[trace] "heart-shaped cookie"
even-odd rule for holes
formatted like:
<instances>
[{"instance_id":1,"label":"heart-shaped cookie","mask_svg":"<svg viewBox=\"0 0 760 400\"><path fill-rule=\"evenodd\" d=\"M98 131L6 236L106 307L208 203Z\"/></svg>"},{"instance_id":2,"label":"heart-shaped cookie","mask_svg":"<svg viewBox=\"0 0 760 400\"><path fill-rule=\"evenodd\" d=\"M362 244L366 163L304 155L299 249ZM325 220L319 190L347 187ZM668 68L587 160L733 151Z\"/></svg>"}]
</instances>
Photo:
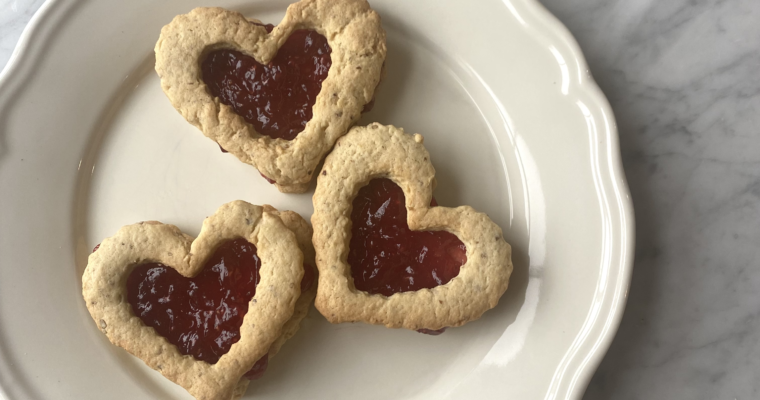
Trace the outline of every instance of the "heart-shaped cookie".
<instances>
[{"instance_id":1,"label":"heart-shaped cookie","mask_svg":"<svg viewBox=\"0 0 760 400\"><path fill-rule=\"evenodd\" d=\"M376 123L365 127L355 127L337 142L335 148L327 157L317 182L312 220L317 264L320 274L315 306L332 323L359 321L395 328L430 331L461 325L478 318L487 310L493 308L506 290L512 269L510 245L505 242L501 229L485 215L467 206L448 208L431 205L435 173L421 135L408 135L401 129ZM395 220L400 213L394 203L403 200L408 228ZM436 260L432 267L421 260L433 256ZM403 190L401 197L393 190L396 184ZM436 231L425 235L421 232L408 233L405 229L413 231ZM384 279L385 268L393 271ZM417 259L402 259L409 253ZM358 231L353 224L361 224Z\"/></svg>"},{"instance_id":2,"label":"heart-shaped cookie","mask_svg":"<svg viewBox=\"0 0 760 400\"><path fill-rule=\"evenodd\" d=\"M85 303L96 324L112 343L121 347L187 390L198 399L227 400L237 398L245 392L249 379L240 379L258 362L274 355L286 340L294 334L307 311L315 293L314 283L301 295L305 267L311 268L313 253L310 244L311 230L301 217L291 212L280 212L268 206L260 207L239 200L224 205L205 220L199 236L194 240L174 226L153 222L145 222L123 227L112 237L104 240L90 256L82 280ZM182 280L161 281L167 273L178 273L193 280L185 282L191 290L185 299L196 305L198 319L183 325L180 320L188 316L174 306L156 311L149 308L170 301L183 304ZM166 334L174 343L156 332L169 332L182 326L204 326L218 335L205 340L227 340L226 346L197 347L195 342L204 340L194 333L190 340L178 339L176 332ZM237 293L255 293L251 299L235 299L227 289L198 287L203 284L220 285L225 279L232 280L234 285L247 287ZM243 312L242 322L218 313L232 315ZM214 299L214 292L228 293L222 300ZM211 258L213 272L203 268ZM161 289L167 294L160 298L150 298L160 294ZM174 323L171 328L156 325ZM249 268L257 263L255 272ZM165 282L173 283L167 289ZM218 353L209 357L209 351Z\"/></svg>"},{"instance_id":3,"label":"heart-shaped cookie","mask_svg":"<svg viewBox=\"0 0 760 400\"><path fill-rule=\"evenodd\" d=\"M280 191L298 193L305 192L317 165L334 144L358 119L364 107L373 100L375 89L381 78L386 52L385 33L380 24L380 19L365 0L303 0L289 6L284 19L269 33L266 26L248 20L239 13L218 8L198 8L177 17L163 29L155 47L157 71L164 91L176 109L192 124L227 151L256 168L269 180L274 181Z\"/></svg>"},{"instance_id":4,"label":"heart-shaped cookie","mask_svg":"<svg viewBox=\"0 0 760 400\"><path fill-rule=\"evenodd\" d=\"M434 231L416 231L409 228L404 194L401 188L388 178L375 178L359 190L353 201L351 216L352 225L347 262L351 267L354 285L359 291L390 296L395 293L415 291L425 288L429 289L445 284L458 275L461 267L467 261L465 245L453 234L444 230Z\"/></svg>"}]
</instances>

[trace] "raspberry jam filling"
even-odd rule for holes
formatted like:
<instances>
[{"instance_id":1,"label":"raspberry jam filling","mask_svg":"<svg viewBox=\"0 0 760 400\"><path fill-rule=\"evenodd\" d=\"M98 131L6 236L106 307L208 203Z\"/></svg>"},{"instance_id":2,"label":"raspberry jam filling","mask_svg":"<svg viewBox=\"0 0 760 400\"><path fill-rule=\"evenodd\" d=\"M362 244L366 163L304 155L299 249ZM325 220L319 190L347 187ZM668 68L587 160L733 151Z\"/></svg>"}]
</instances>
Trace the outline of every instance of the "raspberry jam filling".
<instances>
[{"instance_id":1,"label":"raspberry jam filling","mask_svg":"<svg viewBox=\"0 0 760 400\"><path fill-rule=\"evenodd\" d=\"M404 194L401 188L388 178L372 179L368 185L361 188L353 202L352 221L352 237L347 261L350 266L356 289L370 293L390 296L395 293L428 289L447 283L459 273L461 267L467 260L465 245L452 233L444 231L411 231L407 224L407 213ZM437 205L433 199L431 206Z\"/></svg>"},{"instance_id":2,"label":"raspberry jam filling","mask_svg":"<svg viewBox=\"0 0 760 400\"><path fill-rule=\"evenodd\" d=\"M331 49L325 37L312 30L296 30L289 37L269 64L265 65L259 63L253 58L238 51L227 49L216 50L209 53L202 63L202 76L211 94L219 98L222 103L231 107L260 133L271 137L292 140L303 130L306 124L312 117L312 108L320 91L331 65ZM275 26L269 24L264 26L270 33Z\"/></svg>"},{"instance_id":3,"label":"raspberry jam filling","mask_svg":"<svg viewBox=\"0 0 760 400\"><path fill-rule=\"evenodd\" d=\"M159 263L148 263L139 265L132 271L127 280L128 299L134 312L147 326L151 326L171 343L175 345L181 353L212 364L216 363L240 338L240 329L250 301L255 294L257 284L260 280L259 270L261 266L256 247L243 238L224 242L207 262L203 270L194 278L185 278L175 270ZM250 379L256 379L264 373L268 364L268 354L255 363L252 369L244 375ZM314 278L313 268L304 264L305 273L301 283L302 288L312 286Z\"/></svg>"},{"instance_id":4,"label":"raspberry jam filling","mask_svg":"<svg viewBox=\"0 0 760 400\"><path fill-rule=\"evenodd\" d=\"M421 329L417 330L417 332L433 336L437 336L442 334L446 331L446 327L443 328L438 330L425 329Z\"/></svg>"}]
</instances>

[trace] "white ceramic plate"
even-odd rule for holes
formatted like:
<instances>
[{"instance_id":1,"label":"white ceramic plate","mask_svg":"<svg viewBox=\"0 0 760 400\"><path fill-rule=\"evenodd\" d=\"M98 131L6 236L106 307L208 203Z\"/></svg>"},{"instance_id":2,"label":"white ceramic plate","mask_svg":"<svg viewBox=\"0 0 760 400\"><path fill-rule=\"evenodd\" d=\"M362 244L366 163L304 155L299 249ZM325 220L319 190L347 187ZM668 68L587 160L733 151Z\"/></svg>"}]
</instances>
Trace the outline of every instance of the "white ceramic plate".
<instances>
[{"instance_id":1,"label":"white ceramic plate","mask_svg":"<svg viewBox=\"0 0 760 400\"><path fill-rule=\"evenodd\" d=\"M621 167L616 130L610 108L589 75L579 49L567 31L534 0L485 1L481 2L374 0L388 34L387 74L373 111L364 116L362 123L377 121L424 134L440 184L435 194L442 206L468 204L487 213L501 226L513 247L515 269L509 289L498 306L479 320L436 337L360 324L330 325L313 309L300 331L272 361L264 378L252 384L246 396L276 399L578 399L608 346L621 318L630 276L633 244L632 208ZM161 26L197 5L221 5L276 24L288 1L195 0L67 1L49 0L31 21L0 81L0 385L7 399L188 399L186 393L120 349L110 345L93 324L82 302L80 278L91 248L124 224L153 219L177 225L188 233L197 234L203 219L223 203L237 199L299 211L306 219L312 214L311 194L283 195L259 177L255 170L225 153L188 123L168 104L153 70L153 47Z\"/></svg>"}]
</instances>

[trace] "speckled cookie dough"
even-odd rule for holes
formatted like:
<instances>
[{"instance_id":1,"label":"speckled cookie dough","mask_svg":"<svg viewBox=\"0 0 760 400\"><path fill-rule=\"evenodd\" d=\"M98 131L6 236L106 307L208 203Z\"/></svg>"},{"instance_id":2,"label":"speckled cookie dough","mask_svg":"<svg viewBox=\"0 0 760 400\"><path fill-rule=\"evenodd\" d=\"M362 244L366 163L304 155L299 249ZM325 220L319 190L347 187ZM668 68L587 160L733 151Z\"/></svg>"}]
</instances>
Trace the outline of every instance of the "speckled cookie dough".
<instances>
[{"instance_id":1,"label":"speckled cookie dough","mask_svg":"<svg viewBox=\"0 0 760 400\"><path fill-rule=\"evenodd\" d=\"M240 398L247 388L248 380L241 377L267 352L274 355L286 339L293 335L310 304L316 284L301 297L300 288L304 262L313 262L313 250L310 243L311 230L303 219L294 212L280 212L269 206L260 207L241 201L235 201L224 205L204 221L200 234L195 240L174 226L152 221L122 227L114 236L103 240L98 249L90 255L82 280L84 301L97 326L112 343L123 348L182 387L199 400L228 400ZM242 237L257 247L257 254L261 260L260 279L240 329L240 340L213 365L180 353L176 347L143 323L133 312L127 298L126 280L135 266L147 262L158 262L174 268L185 277L194 276L202 270L206 261L221 243Z\"/></svg>"},{"instance_id":2,"label":"speckled cookie dough","mask_svg":"<svg viewBox=\"0 0 760 400\"><path fill-rule=\"evenodd\" d=\"M392 328L423 329L437 330L446 327L455 327L477 319L486 311L496 306L499 299L506 290L512 269L511 248L503 239L502 230L484 214L466 206L454 208L430 207L435 172L420 134L406 134L402 129L375 123L365 127L355 127L337 142L335 148L327 157L318 178L316 191L313 199L314 213L311 219L314 231L313 239L320 276L315 306L332 323L360 321ZM357 290L354 285L350 266L346 263L351 235L351 213L353 198L372 178L390 178L403 189L405 196L408 224L411 230L446 230L456 235L466 246L467 262L461 266L459 275L446 284L434 288L408 292L396 293L389 297Z\"/></svg>"},{"instance_id":3,"label":"speckled cookie dough","mask_svg":"<svg viewBox=\"0 0 760 400\"><path fill-rule=\"evenodd\" d=\"M269 349L269 356L270 360L277 354L284 343L293 336L299 329L300 323L307 314L313 303L317 292L318 278L318 272L316 271L315 254L311 239L313 234L312 228L309 225L299 214L291 211L286 211L278 212L269 206L265 205L265 210L271 210L278 215L286 227L295 233L297 242L303 255L304 263L304 268L311 268L314 272L314 280L310 288L306 291L301 293L296 303L293 315L283 327L280 335L272 344Z\"/></svg>"},{"instance_id":4,"label":"speckled cookie dough","mask_svg":"<svg viewBox=\"0 0 760 400\"><path fill-rule=\"evenodd\" d=\"M164 27L155 48L157 73L161 79L161 86L173 105L185 118L222 147L242 161L254 166L265 176L275 181L281 192L298 193L305 192L317 165L334 144L360 117L363 107L373 99L375 89L380 80L386 55L385 34L378 15L365 0L303 0L289 6L283 21L268 35L264 27L253 25L241 14L219 8L196 8L189 13L175 17L172 22ZM313 117L294 140L273 139L259 133L230 107L211 95L202 79L201 62L210 51L225 48L237 50L249 55L264 64L268 63L293 31L299 29L314 30L326 38L331 49L332 66L313 107Z\"/></svg>"}]
</instances>

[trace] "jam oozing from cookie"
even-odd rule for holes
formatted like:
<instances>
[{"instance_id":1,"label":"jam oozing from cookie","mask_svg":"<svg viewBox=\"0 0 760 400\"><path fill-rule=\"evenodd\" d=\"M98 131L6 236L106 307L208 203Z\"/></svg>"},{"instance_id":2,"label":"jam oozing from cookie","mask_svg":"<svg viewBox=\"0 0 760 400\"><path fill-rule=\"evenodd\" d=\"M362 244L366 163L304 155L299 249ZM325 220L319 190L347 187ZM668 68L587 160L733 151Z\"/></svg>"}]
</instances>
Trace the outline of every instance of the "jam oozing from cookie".
<instances>
[{"instance_id":1,"label":"jam oozing from cookie","mask_svg":"<svg viewBox=\"0 0 760 400\"><path fill-rule=\"evenodd\" d=\"M435 336L443 334L446 330L447 328L445 327L437 330L425 329L418 329L417 332L422 333L428 335Z\"/></svg>"},{"instance_id":2,"label":"jam oozing from cookie","mask_svg":"<svg viewBox=\"0 0 760 400\"><path fill-rule=\"evenodd\" d=\"M202 76L211 94L219 98L222 103L231 107L260 133L271 137L292 140L303 130L306 124L312 117L312 108L331 67L331 49L325 37L314 31L308 30L296 30L289 37L268 65L259 64L254 58L235 50L223 49L212 51L202 62ZM269 33L275 27L270 24L265 26Z\"/></svg>"},{"instance_id":3,"label":"jam oozing from cookie","mask_svg":"<svg viewBox=\"0 0 760 400\"><path fill-rule=\"evenodd\" d=\"M419 290L445 284L458 275L460 268L467 260L465 245L452 233L444 231L411 231L407 224L407 213L404 194L401 188L388 178L372 179L368 185L361 188L353 202L352 221L352 234L347 262L351 267L355 288L369 293L390 296L395 293ZM436 206L435 199L430 206Z\"/></svg>"},{"instance_id":4,"label":"jam oozing from cookie","mask_svg":"<svg viewBox=\"0 0 760 400\"><path fill-rule=\"evenodd\" d=\"M192 278L185 278L174 269L159 263L147 263L139 265L132 271L127 280L128 299L134 312L147 326L151 326L162 336L177 347L181 353L212 364L216 363L240 338L240 329L250 301L255 294L257 284L260 280L259 270L261 266L256 247L245 239L238 239L225 242L216 250L199 274ZM253 367L245 376L255 377L262 375L268 363L266 354ZM313 283L314 275L312 267L304 264L304 268L311 271L304 276L308 286Z\"/></svg>"},{"instance_id":5,"label":"jam oozing from cookie","mask_svg":"<svg viewBox=\"0 0 760 400\"><path fill-rule=\"evenodd\" d=\"M300 288L302 293L308 291L312 287L315 278L314 267L308 264L304 263L303 268L304 266L304 274L302 278Z\"/></svg>"},{"instance_id":6,"label":"jam oozing from cookie","mask_svg":"<svg viewBox=\"0 0 760 400\"><path fill-rule=\"evenodd\" d=\"M250 380L255 380L261 378L265 372L268 367L268 360L269 356L267 354L257 360L253 367L243 376Z\"/></svg>"},{"instance_id":7,"label":"jam oozing from cookie","mask_svg":"<svg viewBox=\"0 0 760 400\"><path fill-rule=\"evenodd\" d=\"M273 180L266 176L261 173L259 174L270 184L274 184L277 182Z\"/></svg>"}]
</instances>

